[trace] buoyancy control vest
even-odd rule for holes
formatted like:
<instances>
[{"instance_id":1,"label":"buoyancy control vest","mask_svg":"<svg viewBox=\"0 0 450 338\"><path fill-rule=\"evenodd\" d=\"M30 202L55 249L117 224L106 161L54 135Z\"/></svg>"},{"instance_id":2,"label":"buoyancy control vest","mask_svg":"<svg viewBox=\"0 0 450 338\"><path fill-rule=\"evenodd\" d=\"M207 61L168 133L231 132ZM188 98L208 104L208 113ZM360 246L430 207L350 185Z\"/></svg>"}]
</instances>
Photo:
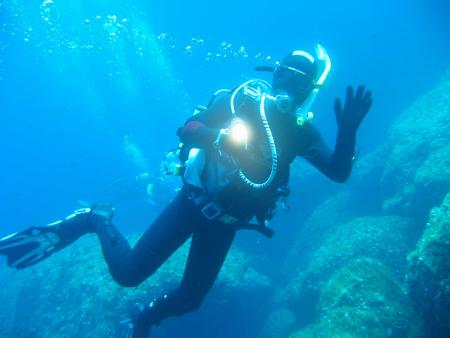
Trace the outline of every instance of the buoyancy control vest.
<instances>
[{"instance_id":1,"label":"buoyancy control vest","mask_svg":"<svg viewBox=\"0 0 450 338\"><path fill-rule=\"evenodd\" d=\"M260 182L256 182L248 176L237 158L234 157L221 149L221 145L217 143L209 149L202 149L194 148L189 150L189 154L185 164L184 179L186 183L205 190L207 194L216 194L226 187L238 176L242 182L250 188L256 190L262 190L268 188L272 183L277 173L278 159L276 147L266 115L265 110L265 102L267 93L270 91L270 85L266 82L262 80L251 80L246 82L229 92L230 97L229 101L230 119L228 126L220 126L229 131L234 134L233 130L240 128L236 134L247 133L246 128L245 118L240 110L241 104L236 103L238 94L246 104L257 108L259 114L258 118L262 128L262 132L266 138L263 146L266 147L270 156L270 171L267 177ZM209 106L216 101L217 94L215 94Z\"/></svg>"},{"instance_id":2,"label":"buoyancy control vest","mask_svg":"<svg viewBox=\"0 0 450 338\"><path fill-rule=\"evenodd\" d=\"M265 112L266 101L271 89L270 85L262 80L250 80L232 90L218 90L212 97L207 107L197 106L196 111L198 113L211 108L218 98L224 94L230 97L229 101L230 121L235 121L242 118L242 102L253 107L257 114L256 118L260 124L260 131L263 135L264 142L257 146L264 147L269 158L265 161L270 163L270 169L268 175L264 179L256 181L245 171L236 158L221 149L219 144L203 149L195 148L182 144L176 152L180 159L179 164L179 172L188 190L192 192L193 199L197 200L199 205L207 204L211 202L220 204L221 194L226 194L230 187L238 181L244 191L253 191L255 196L261 195L265 191L269 190L273 191L271 199L286 198L289 192L287 185L287 178L282 182L275 179L278 168L278 154L268 121ZM271 218L272 210L267 209L274 209L275 201L269 201L262 211L250 216L257 216L260 224ZM211 216L216 216L222 213L214 208ZM232 126L222 126L227 129Z\"/></svg>"}]
</instances>

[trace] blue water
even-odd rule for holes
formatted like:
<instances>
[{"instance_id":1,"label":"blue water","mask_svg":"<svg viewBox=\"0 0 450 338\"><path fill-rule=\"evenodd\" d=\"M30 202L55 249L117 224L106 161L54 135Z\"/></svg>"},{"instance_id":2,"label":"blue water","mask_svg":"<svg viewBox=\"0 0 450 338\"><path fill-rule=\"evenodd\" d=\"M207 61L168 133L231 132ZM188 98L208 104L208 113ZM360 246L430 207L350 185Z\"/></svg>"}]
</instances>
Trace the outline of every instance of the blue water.
<instances>
[{"instance_id":1,"label":"blue water","mask_svg":"<svg viewBox=\"0 0 450 338\"><path fill-rule=\"evenodd\" d=\"M292 49L312 49L317 41L326 47L333 61L332 72L314 107L316 123L327 141L333 145L336 128L332 108L335 97L343 95L347 84L365 84L374 91L374 105L358 135L358 145L362 153L367 153L383 142L394 119L419 95L433 86L450 63L450 6L446 0L382 0L245 2L234 0L223 2L201 1L70 1L0 0L0 140L1 158L0 193L1 234L32 224L42 224L64 216L81 205L98 201L110 201L113 182L118 179L132 177L144 171L158 172L163 153L177 144L176 130L192 112L196 104L206 104L211 93L219 88L232 87L249 78L267 75L254 73L251 68L258 65L272 65ZM127 233L145 229L157 212L144 199L118 200L117 226ZM125 137L142 153L143 159L130 156Z\"/></svg>"}]
</instances>

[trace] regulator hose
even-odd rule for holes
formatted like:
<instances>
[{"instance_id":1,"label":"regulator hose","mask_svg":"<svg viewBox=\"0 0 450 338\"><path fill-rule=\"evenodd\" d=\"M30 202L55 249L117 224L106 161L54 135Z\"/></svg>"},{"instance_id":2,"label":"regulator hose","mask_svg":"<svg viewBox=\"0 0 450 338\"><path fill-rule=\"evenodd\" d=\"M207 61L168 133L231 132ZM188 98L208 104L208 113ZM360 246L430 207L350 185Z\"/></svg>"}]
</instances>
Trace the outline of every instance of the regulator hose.
<instances>
[{"instance_id":1,"label":"regulator hose","mask_svg":"<svg viewBox=\"0 0 450 338\"><path fill-rule=\"evenodd\" d=\"M257 190L261 190L267 188L273 181L277 173L278 167L278 158L277 151L275 143L269 123L268 124L265 108L265 101L268 95L259 93L260 97L260 105L259 107L261 120L268 143L269 148L271 155L271 170L269 175L265 181L261 183L255 182L248 178L242 169L239 170L239 176L243 182L253 189ZM243 88L252 83L262 83L267 86L271 87L266 81L258 80L251 80L244 83L237 88L233 93L230 100L231 110L232 114L236 116L237 114L235 108L234 102L236 94Z\"/></svg>"}]
</instances>

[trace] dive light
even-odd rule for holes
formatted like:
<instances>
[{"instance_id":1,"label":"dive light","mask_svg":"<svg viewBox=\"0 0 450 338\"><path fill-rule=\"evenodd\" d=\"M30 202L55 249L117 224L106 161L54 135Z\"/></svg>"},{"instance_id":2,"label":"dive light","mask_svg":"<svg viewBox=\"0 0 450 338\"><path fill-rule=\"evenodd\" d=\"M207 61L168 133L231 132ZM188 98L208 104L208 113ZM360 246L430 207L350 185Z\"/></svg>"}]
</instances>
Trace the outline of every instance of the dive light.
<instances>
[{"instance_id":1,"label":"dive light","mask_svg":"<svg viewBox=\"0 0 450 338\"><path fill-rule=\"evenodd\" d=\"M231 138L232 141L237 144L243 144L247 145L249 135L247 126L243 120L239 118L234 118L231 122L231 123L229 131Z\"/></svg>"}]
</instances>

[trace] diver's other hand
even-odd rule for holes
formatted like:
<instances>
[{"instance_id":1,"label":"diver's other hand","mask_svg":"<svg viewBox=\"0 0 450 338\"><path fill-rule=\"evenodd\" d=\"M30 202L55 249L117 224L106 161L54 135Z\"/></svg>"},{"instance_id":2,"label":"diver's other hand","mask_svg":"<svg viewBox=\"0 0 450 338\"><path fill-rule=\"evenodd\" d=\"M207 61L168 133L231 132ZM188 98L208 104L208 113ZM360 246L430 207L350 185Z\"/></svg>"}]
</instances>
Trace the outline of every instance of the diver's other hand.
<instances>
[{"instance_id":1,"label":"diver's other hand","mask_svg":"<svg viewBox=\"0 0 450 338\"><path fill-rule=\"evenodd\" d=\"M340 99L336 98L334 108L335 110L336 118L340 131L355 133L364 118L367 114L372 104L372 92L361 85L357 87L356 94L351 86L347 86L346 99L343 107Z\"/></svg>"}]
</instances>

